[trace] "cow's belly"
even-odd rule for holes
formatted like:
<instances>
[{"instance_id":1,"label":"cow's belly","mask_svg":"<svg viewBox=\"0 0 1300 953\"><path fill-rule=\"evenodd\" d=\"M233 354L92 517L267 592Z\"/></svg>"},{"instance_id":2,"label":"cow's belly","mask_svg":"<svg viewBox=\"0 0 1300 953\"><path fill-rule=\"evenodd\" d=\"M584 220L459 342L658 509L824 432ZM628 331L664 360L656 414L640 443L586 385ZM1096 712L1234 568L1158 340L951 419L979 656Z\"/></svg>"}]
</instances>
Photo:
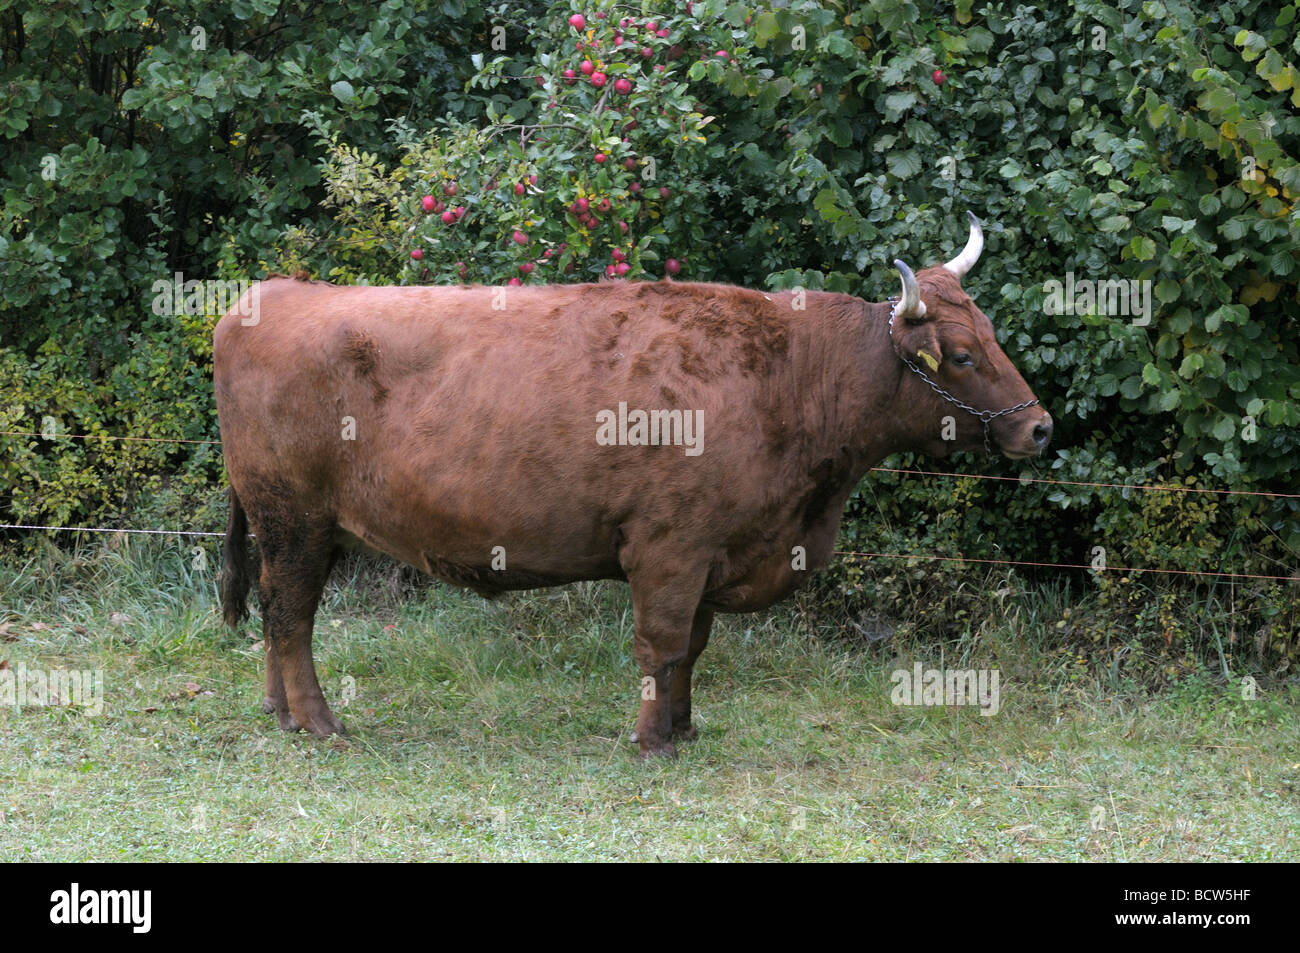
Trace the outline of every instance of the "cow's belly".
<instances>
[{"instance_id":1,"label":"cow's belly","mask_svg":"<svg viewBox=\"0 0 1300 953\"><path fill-rule=\"evenodd\" d=\"M483 595L510 591L552 587L580 581L611 578L625 578L612 547L608 556L597 553L575 554L559 560L551 552L541 552L503 536L489 537L498 540L491 544L485 539L475 543L460 534L444 541L447 545L439 545L437 538L415 539L379 533L365 525L339 526L335 539L341 547L385 554L447 583L471 589Z\"/></svg>"}]
</instances>

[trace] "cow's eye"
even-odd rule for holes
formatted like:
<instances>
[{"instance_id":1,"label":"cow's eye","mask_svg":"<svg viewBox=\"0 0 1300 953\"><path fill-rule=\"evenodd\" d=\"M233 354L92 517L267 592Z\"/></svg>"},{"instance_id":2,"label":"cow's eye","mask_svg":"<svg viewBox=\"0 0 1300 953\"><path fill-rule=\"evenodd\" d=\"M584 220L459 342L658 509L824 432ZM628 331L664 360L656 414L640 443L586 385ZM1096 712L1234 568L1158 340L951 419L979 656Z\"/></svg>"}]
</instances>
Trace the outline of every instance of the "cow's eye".
<instances>
[{"instance_id":1,"label":"cow's eye","mask_svg":"<svg viewBox=\"0 0 1300 953\"><path fill-rule=\"evenodd\" d=\"M971 366L973 361L969 352L963 351L956 351L952 357L952 362L958 366Z\"/></svg>"}]
</instances>

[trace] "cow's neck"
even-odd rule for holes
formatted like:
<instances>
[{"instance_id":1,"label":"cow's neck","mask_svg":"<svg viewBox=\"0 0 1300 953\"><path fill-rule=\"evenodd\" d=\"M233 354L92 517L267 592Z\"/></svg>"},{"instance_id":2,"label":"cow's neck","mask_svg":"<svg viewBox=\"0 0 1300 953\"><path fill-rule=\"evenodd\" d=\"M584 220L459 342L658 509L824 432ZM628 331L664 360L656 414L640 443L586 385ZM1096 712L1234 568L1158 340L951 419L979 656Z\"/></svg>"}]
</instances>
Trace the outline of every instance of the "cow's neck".
<instances>
[{"instance_id":1,"label":"cow's neck","mask_svg":"<svg viewBox=\"0 0 1300 953\"><path fill-rule=\"evenodd\" d=\"M904 368L893 349L888 330L889 305L845 297L831 303L821 328L808 325L810 334L802 356L811 366L797 376L802 380L815 382L819 393L810 396L819 420L809 421L808 433L815 434L815 445L808 448L819 459L834 459L852 487L870 468L889 455L908 448L902 424L908 409L896 405Z\"/></svg>"}]
</instances>

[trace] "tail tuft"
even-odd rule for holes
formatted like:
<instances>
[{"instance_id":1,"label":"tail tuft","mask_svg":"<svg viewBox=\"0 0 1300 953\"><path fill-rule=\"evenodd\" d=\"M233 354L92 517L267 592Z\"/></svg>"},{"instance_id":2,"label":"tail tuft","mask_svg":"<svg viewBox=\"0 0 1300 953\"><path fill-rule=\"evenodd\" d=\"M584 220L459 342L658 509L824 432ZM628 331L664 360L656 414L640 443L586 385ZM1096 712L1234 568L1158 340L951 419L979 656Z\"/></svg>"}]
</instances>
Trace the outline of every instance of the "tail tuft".
<instances>
[{"instance_id":1,"label":"tail tuft","mask_svg":"<svg viewBox=\"0 0 1300 953\"><path fill-rule=\"evenodd\" d=\"M248 524L246 514L232 486L229 491L230 510L227 529L223 547L223 565L219 586L223 617L227 625L235 627L248 616L247 599L252 579L251 575L248 542Z\"/></svg>"}]
</instances>

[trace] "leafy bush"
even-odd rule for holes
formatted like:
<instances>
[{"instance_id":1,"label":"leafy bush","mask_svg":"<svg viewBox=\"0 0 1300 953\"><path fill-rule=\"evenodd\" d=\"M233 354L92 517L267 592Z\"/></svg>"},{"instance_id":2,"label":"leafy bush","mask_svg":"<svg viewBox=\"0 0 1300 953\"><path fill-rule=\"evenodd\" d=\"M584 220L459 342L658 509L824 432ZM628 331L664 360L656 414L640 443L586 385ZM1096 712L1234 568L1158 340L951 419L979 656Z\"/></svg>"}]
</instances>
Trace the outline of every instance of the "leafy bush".
<instances>
[{"instance_id":1,"label":"leafy bush","mask_svg":"<svg viewBox=\"0 0 1300 953\"><path fill-rule=\"evenodd\" d=\"M73 426L123 431L155 411L144 397L117 408L108 368L121 365L146 397L171 355L187 354L183 433L213 428L203 414L201 335L143 317L141 286L184 263L234 276L300 268L343 282L566 281L664 275L675 258L681 277L768 287L828 288L879 301L896 290L895 256L919 266L950 257L965 241L964 210L986 222L987 250L966 286L994 322L1002 343L1058 422L1053 451L1039 464L959 456L941 468L1097 484L1147 483L1294 494L1300 462L1300 357L1292 317L1300 297L1298 4L1239 0L1204 9L1181 0L1060 5L887 0L862 6L797 0L769 7L713 0L633 5L594 0L532 7L442 4L446 22L423 8L382 4L364 29L361 4L332 3L321 27L232 3L219 57L195 58L174 40L193 18L178 7L146 21L121 4L78 19L51 5L24 20L30 44L16 55L6 39L6 128L19 160L5 171L0 326L6 336L5 419L34 421L52 407ZM1093 485L969 481L875 473L852 500L842 549L1089 565L1098 546L1114 566L1289 575L1300 549L1300 500L1263 495L1133 492ZM108 477L115 490L78 499L90 465L36 442L4 473L8 499L26 516L108 512L129 472ZM75 101L75 39L93 33L122 54L130 82L89 87L94 139L50 103ZM845 559L831 578L842 594L903 602L894 568ZM1072 281L1097 283L1102 297L1061 310L1051 291ZM80 174L49 184L35 170L48 150ZM184 454L133 462L149 473L183 465ZM43 466L48 493L17 487ZM47 60L57 65L55 85L36 80Z\"/></svg>"}]
</instances>

